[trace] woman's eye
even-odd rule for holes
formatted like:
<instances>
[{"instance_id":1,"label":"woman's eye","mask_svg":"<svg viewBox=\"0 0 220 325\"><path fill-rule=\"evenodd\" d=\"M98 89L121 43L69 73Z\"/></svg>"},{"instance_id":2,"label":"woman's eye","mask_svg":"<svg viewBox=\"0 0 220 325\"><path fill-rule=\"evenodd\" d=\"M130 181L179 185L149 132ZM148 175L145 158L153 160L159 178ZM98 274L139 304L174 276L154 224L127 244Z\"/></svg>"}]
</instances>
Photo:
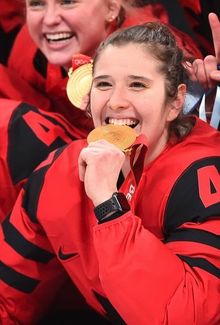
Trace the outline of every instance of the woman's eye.
<instances>
[{"instance_id":1,"label":"woman's eye","mask_svg":"<svg viewBox=\"0 0 220 325\"><path fill-rule=\"evenodd\" d=\"M110 88L111 87L111 83L104 81L99 81L101 82L97 82L95 86L96 88L103 89Z\"/></svg>"},{"instance_id":2,"label":"woman's eye","mask_svg":"<svg viewBox=\"0 0 220 325\"><path fill-rule=\"evenodd\" d=\"M38 9L36 8L43 7L45 5L45 1L39 0L32 0L28 2L28 7L34 8Z\"/></svg>"},{"instance_id":3,"label":"woman's eye","mask_svg":"<svg viewBox=\"0 0 220 325\"><path fill-rule=\"evenodd\" d=\"M131 88L139 89L146 88L146 85L142 82L134 81L136 82L132 82L130 85L130 89Z\"/></svg>"},{"instance_id":4,"label":"woman's eye","mask_svg":"<svg viewBox=\"0 0 220 325\"><path fill-rule=\"evenodd\" d=\"M72 5L76 3L78 1L74 0L61 0L60 3L61 5L66 6Z\"/></svg>"}]
</instances>

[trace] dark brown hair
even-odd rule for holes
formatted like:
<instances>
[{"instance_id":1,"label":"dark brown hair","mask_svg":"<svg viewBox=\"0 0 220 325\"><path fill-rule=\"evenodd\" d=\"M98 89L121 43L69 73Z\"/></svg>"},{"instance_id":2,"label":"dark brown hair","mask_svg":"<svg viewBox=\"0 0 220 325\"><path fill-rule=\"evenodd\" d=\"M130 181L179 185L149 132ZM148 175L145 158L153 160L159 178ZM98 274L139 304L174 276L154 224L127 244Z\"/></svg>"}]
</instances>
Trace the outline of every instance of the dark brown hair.
<instances>
[{"instance_id":1,"label":"dark brown hair","mask_svg":"<svg viewBox=\"0 0 220 325\"><path fill-rule=\"evenodd\" d=\"M96 53L94 60L94 67L104 49L110 45L119 47L124 46L130 43L138 44L142 46L150 52L154 58L160 62L160 71L165 77L165 82L167 99L168 101L174 99L177 95L179 85L187 82L187 75L183 63L184 59L182 50L178 46L175 37L164 24L157 22L150 22L145 24L134 26L124 29L119 30L110 35L106 40L101 43ZM176 119L170 123L170 127L169 128L170 134L175 134L180 139L187 135L191 130L193 123L192 117L183 115L181 112Z\"/></svg>"}]
</instances>

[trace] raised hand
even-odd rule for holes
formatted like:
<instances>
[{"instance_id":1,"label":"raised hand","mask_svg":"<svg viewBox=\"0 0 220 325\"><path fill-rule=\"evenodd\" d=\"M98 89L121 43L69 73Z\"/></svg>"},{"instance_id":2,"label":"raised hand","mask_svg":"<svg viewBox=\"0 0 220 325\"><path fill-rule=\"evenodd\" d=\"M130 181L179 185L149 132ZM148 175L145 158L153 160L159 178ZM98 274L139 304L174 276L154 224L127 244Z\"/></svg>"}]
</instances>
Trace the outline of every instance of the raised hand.
<instances>
[{"instance_id":1,"label":"raised hand","mask_svg":"<svg viewBox=\"0 0 220 325\"><path fill-rule=\"evenodd\" d=\"M200 59L195 59L192 65L186 66L189 73L190 77L193 81L198 81L206 90L215 87L220 81L220 72L217 67L220 62L220 22L217 15L214 13L209 13L209 23L212 31L213 43L215 51L215 56L211 55L205 56L204 60ZM220 65L219 68L220 70Z\"/></svg>"}]
</instances>

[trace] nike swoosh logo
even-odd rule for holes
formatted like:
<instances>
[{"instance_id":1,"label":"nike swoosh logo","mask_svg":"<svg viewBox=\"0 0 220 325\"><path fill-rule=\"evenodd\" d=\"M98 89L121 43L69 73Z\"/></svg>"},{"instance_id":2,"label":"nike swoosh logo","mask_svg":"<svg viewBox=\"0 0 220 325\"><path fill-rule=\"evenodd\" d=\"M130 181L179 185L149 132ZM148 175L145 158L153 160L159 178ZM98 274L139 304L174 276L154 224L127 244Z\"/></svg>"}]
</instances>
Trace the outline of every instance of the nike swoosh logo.
<instances>
[{"instance_id":1,"label":"nike swoosh logo","mask_svg":"<svg viewBox=\"0 0 220 325\"><path fill-rule=\"evenodd\" d=\"M65 253L62 251L62 247L60 247L58 253L58 257L62 260L67 260L73 257L78 255L78 253Z\"/></svg>"}]
</instances>

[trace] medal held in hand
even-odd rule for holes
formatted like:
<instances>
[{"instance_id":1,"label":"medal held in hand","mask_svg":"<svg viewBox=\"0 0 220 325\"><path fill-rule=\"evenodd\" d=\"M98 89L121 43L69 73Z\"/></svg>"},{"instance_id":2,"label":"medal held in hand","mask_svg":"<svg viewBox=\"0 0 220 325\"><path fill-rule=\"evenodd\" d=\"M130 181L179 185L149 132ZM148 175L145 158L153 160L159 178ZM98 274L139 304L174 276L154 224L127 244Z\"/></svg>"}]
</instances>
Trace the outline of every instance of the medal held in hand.
<instances>
[{"instance_id":1,"label":"medal held in hand","mask_svg":"<svg viewBox=\"0 0 220 325\"><path fill-rule=\"evenodd\" d=\"M131 148L135 141L137 137L135 130L126 125L113 125L110 124L99 127L96 128L90 132L87 138L88 143L103 139L108 141L116 146L125 153L131 151Z\"/></svg>"},{"instance_id":2,"label":"medal held in hand","mask_svg":"<svg viewBox=\"0 0 220 325\"><path fill-rule=\"evenodd\" d=\"M72 59L72 66L69 71L68 74L69 78L67 84L67 90L66 88L68 98L70 101L75 107L80 108L81 106L82 101L83 97L89 93L92 83L92 61L91 57L81 54L75 54Z\"/></svg>"}]
</instances>

